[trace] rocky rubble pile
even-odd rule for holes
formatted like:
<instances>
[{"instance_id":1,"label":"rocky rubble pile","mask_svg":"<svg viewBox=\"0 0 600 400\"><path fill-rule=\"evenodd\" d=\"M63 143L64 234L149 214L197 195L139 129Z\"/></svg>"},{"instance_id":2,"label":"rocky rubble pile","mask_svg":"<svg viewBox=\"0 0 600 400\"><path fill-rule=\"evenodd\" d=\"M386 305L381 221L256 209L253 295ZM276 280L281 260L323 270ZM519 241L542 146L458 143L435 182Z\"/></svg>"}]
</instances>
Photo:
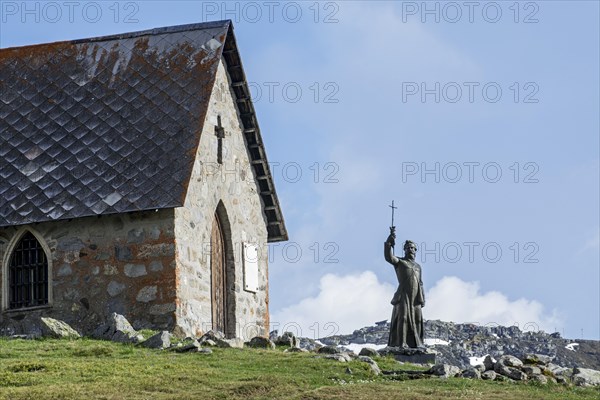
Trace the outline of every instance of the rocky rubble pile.
<instances>
[{"instance_id":1,"label":"rocky rubble pile","mask_svg":"<svg viewBox=\"0 0 600 400\"><path fill-rule=\"evenodd\" d=\"M466 369L470 366L472 357L482 358L487 355L497 359L504 355L511 355L521 359L529 354L539 354L551 357L554 363L570 368L579 367L600 370L600 345L599 341L583 340L575 341L561 338L559 333L548 334L539 330L529 330L523 331L517 326L506 327L495 325L482 326L473 324L457 324L434 320L427 320L425 324L425 339L436 340L449 343L435 346L438 361ZM319 339L324 344L346 346L353 343L362 344L387 345L390 324L386 321L381 321L372 326L359 329L348 335L337 335ZM575 350L570 350L567 345L577 343ZM529 326L523 329L534 328Z\"/></svg>"},{"instance_id":2,"label":"rocky rubble pile","mask_svg":"<svg viewBox=\"0 0 600 400\"><path fill-rule=\"evenodd\" d=\"M540 384L554 383L567 384L574 384L578 386L600 386L600 371L583 368L564 368L550 362L550 357L532 354L526 356L522 359L509 355L503 355L496 362L488 355L482 363L463 370L455 366L444 364L436 364L427 373L444 378L455 377L502 381L508 380L517 381L534 381Z\"/></svg>"}]
</instances>

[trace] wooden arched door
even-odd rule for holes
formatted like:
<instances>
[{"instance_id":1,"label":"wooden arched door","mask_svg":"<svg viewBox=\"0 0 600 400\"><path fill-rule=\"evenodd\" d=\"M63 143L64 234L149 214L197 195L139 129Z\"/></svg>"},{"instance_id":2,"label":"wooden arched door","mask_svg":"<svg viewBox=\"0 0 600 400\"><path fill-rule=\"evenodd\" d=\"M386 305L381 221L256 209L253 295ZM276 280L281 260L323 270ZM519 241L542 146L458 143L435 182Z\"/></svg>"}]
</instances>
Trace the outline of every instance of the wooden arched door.
<instances>
[{"instance_id":1,"label":"wooden arched door","mask_svg":"<svg viewBox=\"0 0 600 400\"><path fill-rule=\"evenodd\" d=\"M215 213L212 227L211 240L211 281L212 303L212 329L220 331L227 335L227 293L226 252L225 243L221 221L217 213Z\"/></svg>"}]
</instances>

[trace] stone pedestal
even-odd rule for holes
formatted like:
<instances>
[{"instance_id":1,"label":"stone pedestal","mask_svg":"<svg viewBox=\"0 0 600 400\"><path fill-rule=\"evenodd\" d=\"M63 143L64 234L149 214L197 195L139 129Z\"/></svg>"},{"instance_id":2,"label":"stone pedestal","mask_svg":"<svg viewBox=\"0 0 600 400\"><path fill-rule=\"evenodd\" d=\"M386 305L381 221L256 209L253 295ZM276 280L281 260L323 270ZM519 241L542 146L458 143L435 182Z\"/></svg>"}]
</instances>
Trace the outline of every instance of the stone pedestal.
<instances>
[{"instance_id":1,"label":"stone pedestal","mask_svg":"<svg viewBox=\"0 0 600 400\"><path fill-rule=\"evenodd\" d=\"M387 347L380 350L379 353L381 355L392 355L397 361L406 362L414 364L436 364L436 356L437 352L435 350L427 348L405 348L391 347Z\"/></svg>"}]
</instances>

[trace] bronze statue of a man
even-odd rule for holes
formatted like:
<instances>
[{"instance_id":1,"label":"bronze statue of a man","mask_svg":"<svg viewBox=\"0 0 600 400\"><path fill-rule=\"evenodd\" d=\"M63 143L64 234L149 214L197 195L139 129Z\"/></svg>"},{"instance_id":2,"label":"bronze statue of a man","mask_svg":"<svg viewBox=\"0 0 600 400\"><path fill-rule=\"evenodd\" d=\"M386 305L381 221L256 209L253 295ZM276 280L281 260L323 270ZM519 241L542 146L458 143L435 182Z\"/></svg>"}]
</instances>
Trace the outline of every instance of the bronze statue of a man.
<instances>
[{"instance_id":1,"label":"bronze statue of a man","mask_svg":"<svg viewBox=\"0 0 600 400\"><path fill-rule=\"evenodd\" d=\"M426 304L421 276L421 266L415 260L417 249L415 242L407 240L404 245L405 256L401 259L395 256L393 250L396 238L395 227L391 227L391 232L384 245L384 252L385 260L394 266L399 285L391 302L393 306L388 347L415 348L424 347L424 325L421 308Z\"/></svg>"}]
</instances>

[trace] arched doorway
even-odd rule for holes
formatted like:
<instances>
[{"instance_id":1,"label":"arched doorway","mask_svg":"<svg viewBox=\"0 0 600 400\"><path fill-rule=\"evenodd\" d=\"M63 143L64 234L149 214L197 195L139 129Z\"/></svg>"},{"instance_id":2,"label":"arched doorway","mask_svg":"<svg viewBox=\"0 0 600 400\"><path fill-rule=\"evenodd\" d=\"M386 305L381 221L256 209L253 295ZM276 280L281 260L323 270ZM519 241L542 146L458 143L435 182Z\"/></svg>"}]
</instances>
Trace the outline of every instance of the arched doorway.
<instances>
[{"instance_id":1,"label":"arched doorway","mask_svg":"<svg viewBox=\"0 0 600 400\"><path fill-rule=\"evenodd\" d=\"M223 226L219 214L215 212L212 228L211 237L211 277L212 307L212 329L228 334L227 313L227 299L228 295L227 290L227 256L226 241L224 235Z\"/></svg>"}]
</instances>

